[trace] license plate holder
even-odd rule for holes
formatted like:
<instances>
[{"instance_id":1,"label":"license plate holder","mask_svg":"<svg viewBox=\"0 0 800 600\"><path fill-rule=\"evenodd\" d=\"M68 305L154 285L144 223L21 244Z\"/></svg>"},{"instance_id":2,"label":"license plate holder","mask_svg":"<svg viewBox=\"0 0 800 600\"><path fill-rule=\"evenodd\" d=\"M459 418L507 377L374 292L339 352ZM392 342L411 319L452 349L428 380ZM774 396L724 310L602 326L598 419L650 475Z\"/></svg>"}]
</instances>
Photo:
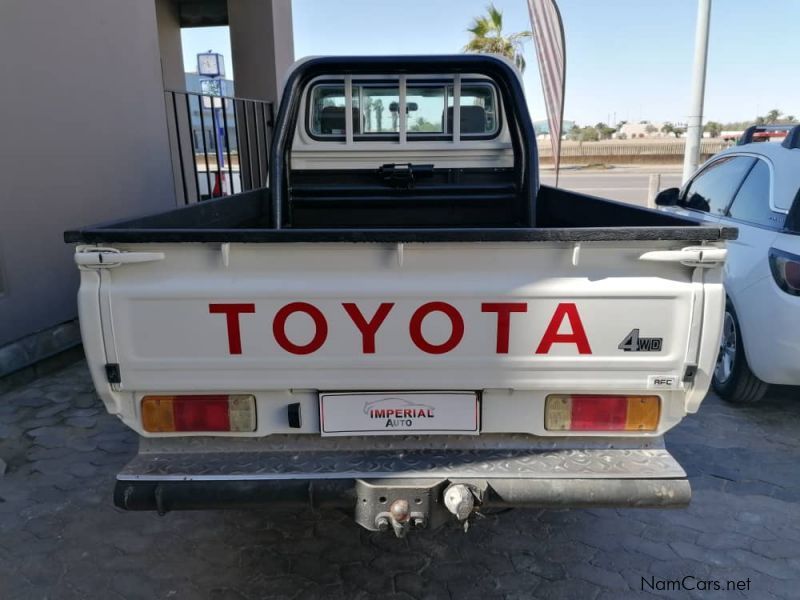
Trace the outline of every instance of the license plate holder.
<instances>
[{"instance_id":1,"label":"license plate holder","mask_svg":"<svg viewBox=\"0 0 800 600\"><path fill-rule=\"evenodd\" d=\"M479 400L477 392L451 391L421 391L417 392L321 392L319 396L321 436L373 435L456 435L477 435L479 431Z\"/></svg>"}]
</instances>

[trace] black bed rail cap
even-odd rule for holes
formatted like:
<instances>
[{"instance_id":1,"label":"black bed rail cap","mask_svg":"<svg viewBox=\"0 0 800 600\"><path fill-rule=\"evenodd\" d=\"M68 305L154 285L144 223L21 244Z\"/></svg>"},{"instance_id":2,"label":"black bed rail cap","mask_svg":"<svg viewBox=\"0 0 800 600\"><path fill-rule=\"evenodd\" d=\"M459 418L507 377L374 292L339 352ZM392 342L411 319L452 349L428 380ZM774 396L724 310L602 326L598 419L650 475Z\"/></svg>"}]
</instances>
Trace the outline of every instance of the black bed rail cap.
<instances>
[{"instance_id":1,"label":"black bed rail cap","mask_svg":"<svg viewBox=\"0 0 800 600\"><path fill-rule=\"evenodd\" d=\"M644 226L638 227L526 228L474 228L332 229L181 229L92 229L65 232L65 240L70 243L98 244L121 243L436 243L461 242L465 243L486 242L563 242L680 241L696 244L706 241L732 240L737 238L738 230L734 227L706 226Z\"/></svg>"},{"instance_id":2,"label":"black bed rail cap","mask_svg":"<svg viewBox=\"0 0 800 600\"><path fill-rule=\"evenodd\" d=\"M377 72L391 74L414 73L436 74L441 73L494 73L501 68L508 74L518 78L519 75L512 63L506 59L495 55L463 53L458 54L424 55L394 55L360 56L356 55L308 57L297 62L289 73L289 77L295 77L299 74L311 74L312 78L318 74L373 74Z\"/></svg>"}]
</instances>

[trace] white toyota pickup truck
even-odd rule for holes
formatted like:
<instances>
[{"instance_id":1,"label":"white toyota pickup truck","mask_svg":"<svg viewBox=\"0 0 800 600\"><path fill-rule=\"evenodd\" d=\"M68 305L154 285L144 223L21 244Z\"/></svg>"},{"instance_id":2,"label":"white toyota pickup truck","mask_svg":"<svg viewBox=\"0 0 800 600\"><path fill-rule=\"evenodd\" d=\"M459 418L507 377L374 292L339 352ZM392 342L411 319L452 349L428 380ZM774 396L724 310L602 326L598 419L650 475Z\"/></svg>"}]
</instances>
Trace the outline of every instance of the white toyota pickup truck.
<instances>
[{"instance_id":1,"label":"white toyota pickup truck","mask_svg":"<svg viewBox=\"0 0 800 600\"><path fill-rule=\"evenodd\" d=\"M452 518L464 522L488 507L685 506L692 494L685 472L665 448L663 434L698 408L708 388L718 349L724 304L720 270L735 229L539 185L536 139L517 72L504 60L477 55L425 57L316 58L296 64L288 77L273 131L269 188L204 202L158 214L66 232L80 272L79 312L85 350L94 383L107 408L141 436L139 454L118 474L114 502L123 509L168 511L297 503L348 508L362 527L404 535L409 529L435 527Z\"/></svg>"}]
</instances>

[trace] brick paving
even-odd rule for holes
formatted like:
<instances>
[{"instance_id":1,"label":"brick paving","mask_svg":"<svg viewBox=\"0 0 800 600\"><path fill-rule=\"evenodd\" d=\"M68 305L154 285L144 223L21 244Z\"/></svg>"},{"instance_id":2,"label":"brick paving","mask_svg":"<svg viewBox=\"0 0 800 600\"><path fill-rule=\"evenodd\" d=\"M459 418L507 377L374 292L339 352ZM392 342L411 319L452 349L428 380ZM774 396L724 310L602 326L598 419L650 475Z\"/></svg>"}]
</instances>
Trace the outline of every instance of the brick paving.
<instances>
[{"instance_id":1,"label":"brick paving","mask_svg":"<svg viewBox=\"0 0 800 600\"><path fill-rule=\"evenodd\" d=\"M343 598L420 599L424 598L589 599L615 600L642 596L642 578L658 582L693 576L685 582L749 580L749 592L656 590L658 596L680 598L800 598L800 391L783 387L756 407L734 407L711 395L700 410L667 436L667 445L689 472L695 493L687 510L517 510L483 519L466 532L454 526L434 532L418 532L405 539L365 531L335 511L213 511L172 513L163 518L151 513L129 513L115 509L110 498L115 474L136 451L136 436L105 411L93 391L84 362L0 396L0 492L0 598L194 599Z\"/></svg>"}]
</instances>

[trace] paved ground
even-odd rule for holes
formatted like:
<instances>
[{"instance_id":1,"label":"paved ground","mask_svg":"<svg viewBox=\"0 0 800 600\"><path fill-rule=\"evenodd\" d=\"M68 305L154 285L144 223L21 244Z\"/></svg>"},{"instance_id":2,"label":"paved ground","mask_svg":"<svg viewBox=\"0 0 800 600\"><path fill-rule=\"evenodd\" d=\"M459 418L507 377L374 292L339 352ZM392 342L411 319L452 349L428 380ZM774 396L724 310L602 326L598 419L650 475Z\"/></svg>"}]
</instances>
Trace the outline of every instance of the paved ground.
<instances>
[{"instance_id":1,"label":"paved ground","mask_svg":"<svg viewBox=\"0 0 800 600\"><path fill-rule=\"evenodd\" d=\"M689 419L668 436L668 445L689 471L696 495L689 509L677 511L616 510L514 511L477 522L467 534L454 527L401 539L363 531L339 513L214 511L170 514L163 518L151 513L124 513L112 507L110 495L115 473L135 451L135 436L103 410L94 394L84 363L80 363L0 397L0 455L7 463L7 473L0 480L0 598L101 598L210 598L224 600L267 598L472 598L621 599L640 596L644 578L663 591L664 581L685 578L690 586L706 580L741 580L750 592L658 592L675 598L799 598L800 586L800 393L790 389L780 391L755 408L735 408L709 397L698 415Z\"/></svg>"},{"instance_id":2,"label":"paved ground","mask_svg":"<svg viewBox=\"0 0 800 600\"><path fill-rule=\"evenodd\" d=\"M680 186L681 178L680 168L673 166L636 166L634 167L617 167L603 170L593 169L562 169L559 179L559 186L574 191L643 205L647 203L650 174L662 174L660 189ZM542 171L542 183L549 185L554 185L554 175L552 171Z\"/></svg>"}]
</instances>

